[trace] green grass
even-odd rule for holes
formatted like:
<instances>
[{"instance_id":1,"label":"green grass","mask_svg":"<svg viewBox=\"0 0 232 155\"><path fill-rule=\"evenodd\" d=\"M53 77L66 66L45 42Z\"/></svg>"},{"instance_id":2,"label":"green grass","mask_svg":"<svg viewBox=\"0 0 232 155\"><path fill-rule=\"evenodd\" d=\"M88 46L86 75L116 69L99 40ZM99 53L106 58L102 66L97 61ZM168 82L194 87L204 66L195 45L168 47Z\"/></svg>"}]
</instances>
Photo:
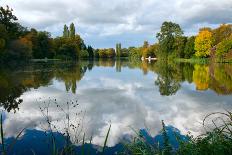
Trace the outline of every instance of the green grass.
<instances>
[{"instance_id":1,"label":"green grass","mask_svg":"<svg viewBox=\"0 0 232 155\"><path fill-rule=\"evenodd\" d=\"M208 58L192 58L188 59L182 58L176 58L175 61L178 62L184 62L193 63L202 64L206 64L210 62L210 59Z\"/></svg>"}]
</instances>

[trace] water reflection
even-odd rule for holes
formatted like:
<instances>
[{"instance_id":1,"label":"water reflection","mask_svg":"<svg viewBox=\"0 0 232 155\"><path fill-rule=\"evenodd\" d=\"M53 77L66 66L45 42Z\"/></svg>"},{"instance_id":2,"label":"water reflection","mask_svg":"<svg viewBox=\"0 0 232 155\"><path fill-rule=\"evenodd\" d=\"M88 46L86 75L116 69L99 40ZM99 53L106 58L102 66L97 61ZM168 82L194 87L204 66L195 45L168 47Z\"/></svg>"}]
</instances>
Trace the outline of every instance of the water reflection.
<instances>
[{"instance_id":1,"label":"water reflection","mask_svg":"<svg viewBox=\"0 0 232 155\"><path fill-rule=\"evenodd\" d=\"M84 76L87 70L90 71L95 67L99 68L102 67L110 67L115 68L116 72L121 72L121 70L125 68L136 69L136 68L141 70L145 76L149 71L156 74L154 82L159 89L160 94L166 96L175 95L177 91L181 88L181 83L185 82L192 83L195 85L196 90L205 91L209 89L221 95L228 95L232 94L232 64L204 64L202 65L198 64L180 63L156 62L150 63L137 61L115 60L105 60L91 61L83 61L79 63L52 63L48 64L42 63L32 64L28 66L14 70L13 71L5 68L1 68L0 73L0 104L9 112L12 108L14 111L18 109L18 105L24 101L20 97L24 92L28 91L32 88L37 89L42 86L52 85L53 80L55 79L64 83L67 92L70 91L75 94L77 89L77 84Z\"/></svg>"},{"instance_id":2,"label":"water reflection","mask_svg":"<svg viewBox=\"0 0 232 155\"><path fill-rule=\"evenodd\" d=\"M134 134L130 127L137 129L141 129L147 127L152 137L158 134L161 128L161 120L165 120L166 124L172 125L180 130L183 135L189 130L196 135L202 133L201 121L207 113L218 111L232 110L231 100L232 88L231 82L232 78L232 65L226 64L210 64L210 65L167 63L157 62L149 63L137 61L115 60L101 60L97 61L84 61L80 63L37 63L29 66L18 68L14 70L5 68L0 70L0 99L1 107L6 110L4 113L4 125L6 133L6 139L14 136L24 127L33 130L43 131L47 124L46 120L41 113L40 107L46 107L49 102L56 100L59 106L53 103L49 105L49 118L52 118L52 123L59 129L59 133L65 132L66 113L60 111L60 106L66 112L69 108L69 113L73 115L79 113L78 118L74 117L70 117L70 121L74 124L79 124L83 125L80 135L86 134L86 140L89 140L92 135L94 145L99 146L103 144L109 124L112 124L112 128L108 146L113 147L119 143L127 135ZM77 101L79 105L77 107L67 108L67 101ZM76 120L82 120L80 124ZM75 131L71 133L75 136Z\"/></svg>"}]
</instances>

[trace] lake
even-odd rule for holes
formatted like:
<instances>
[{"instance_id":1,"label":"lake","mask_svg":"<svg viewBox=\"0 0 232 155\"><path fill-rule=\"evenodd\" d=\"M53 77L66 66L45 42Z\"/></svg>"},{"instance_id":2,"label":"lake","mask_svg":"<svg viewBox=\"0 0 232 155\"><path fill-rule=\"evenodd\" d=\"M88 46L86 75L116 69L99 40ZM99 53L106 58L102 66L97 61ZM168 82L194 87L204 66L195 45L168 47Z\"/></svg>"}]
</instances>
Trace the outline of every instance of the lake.
<instances>
[{"instance_id":1,"label":"lake","mask_svg":"<svg viewBox=\"0 0 232 155\"><path fill-rule=\"evenodd\" d=\"M164 120L165 124L180 132L180 134L185 135L190 131L195 137L211 127L210 125L203 128L202 121L207 114L220 111L232 110L232 64L200 64L178 63L146 62L122 60L98 60L94 61L82 61L78 63L58 62L34 63L29 65L13 67L14 68L2 67L0 70L0 100L3 118L3 123L6 141L12 141L12 137L16 137L19 132L26 127L14 151L20 154L25 154L26 150L39 146L36 154L46 154L46 148L50 146L42 146L45 142L43 135L49 134L49 130L57 134L69 134L71 142L78 144L82 139L85 132L85 141L92 140L96 150L103 145L108 130L111 123L111 128L108 141L107 146L113 148L122 141L128 139L135 134L134 130L146 129L146 131L152 137L158 135L162 127L161 121Z\"/></svg>"}]
</instances>

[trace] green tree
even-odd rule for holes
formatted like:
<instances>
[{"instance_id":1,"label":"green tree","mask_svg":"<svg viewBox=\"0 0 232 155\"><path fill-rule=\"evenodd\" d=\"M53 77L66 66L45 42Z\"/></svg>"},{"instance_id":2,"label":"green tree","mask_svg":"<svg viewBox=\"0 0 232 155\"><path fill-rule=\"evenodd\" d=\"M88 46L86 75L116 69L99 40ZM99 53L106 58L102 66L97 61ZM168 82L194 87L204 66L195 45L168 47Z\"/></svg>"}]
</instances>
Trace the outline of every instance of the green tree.
<instances>
[{"instance_id":1,"label":"green tree","mask_svg":"<svg viewBox=\"0 0 232 155\"><path fill-rule=\"evenodd\" d=\"M9 6L6 6L5 10L3 7L0 7L0 23L4 25L5 25L6 30L9 31L10 31L13 26L14 28L15 22L16 21L18 20L16 16L14 15L13 14L13 9L10 9Z\"/></svg>"},{"instance_id":2,"label":"green tree","mask_svg":"<svg viewBox=\"0 0 232 155\"><path fill-rule=\"evenodd\" d=\"M33 57L39 59L48 58L52 58L54 55L52 47L52 41L50 33L43 31L45 32L39 32L38 31L36 40L37 42L37 46L33 48Z\"/></svg>"},{"instance_id":3,"label":"green tree","mask_svg":"<svg viewBox=\"0 0 232 155\"><path fill-rule=\"evenodd\" d=\"M129 58L133 60L140 59L142 56L141 50L139 48L133 47L129 47L128 50Z\"/></svg>"},{"instance_id":4,"label":"green tree","mask_svg":"<svg viewBox=\"0 0 232 155\"><path fill-rule=\"evenodd\" d=\"M170 22L164 22L161 27L160 33L159 31L156 36L158 40L160 45L160 49L164 58L167 58L168 54L173 52L173 48L174 42L176 37L178 37L182 36L183 32L179 24L174 23Z\"/></svg>"},{"instance_id":5,"label":"green tree","mask_svg":"<svg viewBox=\"0 0 232 155\"><path fill-rule=\"evenodd\" d=\"M186 58L190 58L194 55L195 51L194 47L195 45L195 36L192 36L188 38L186 44L184 51L184 57Z\"/></svg>"},{"instance_id":6,"label":"green tree","mask_svg":"<svg viewBox=\"0 0 232 155\"><path fill-rule=\"evenodd\" d=\"M4 25L2 24L0 24L0 50L3 51L6 45L7 37L8 39L7 32L7 31Z\"/></svg>"},{"instance_id":7,"label":"green tree","mask_svg":"<svg viewBox=\"0 0 232 155\"><path fill-rule=\"evenodd\" d=\"M69 37L69 30L66 24L64 26L63 33L63 37L65 37L65 38Z\"/></svg>"},{"instance_id":8,"label":"green tree","mask_svg":"<svg viewBox=\"0 0 232 155\"><path fill-rule=\"evenodd\" d=\"M176 37L174 41L173 50L174 48L174 53L175 57L182 58L184 57L184 52L187 40L187 37L183 36L178 36L180 37Z\"/></svg>"},{"instance_id":9,"label":"green tree","mask_svg":"<svg viewBox=\"0 0 232 155\"><path fill-rule=\"evenodd\" d=\"M27 29L23 27L18 23L16 21L18 20L16 16L14 15L13 14L13 9L9 8L9 6L6 6L6 8L0 7L0 24L3 24L5 27L8 34L8 37L11 39L18 39L18 37L25 34L27 30Z\"/></svg>"},{"instance_id":10,"label":"green tree","mask_svg":"<svg viewBox=\"0 0 232 155\"><path fill-rule=\"evenodd\" d=\"M70 32L69 37L73 38L74 36L75 38L75 27L74 23L71 23L70 28Z\"/></svg>"},{"instance_id":11,"label":"green tree","mask_svg":"<svg viewBox=\"0 0 232 155\"><path fill-rule=\"evenodd\" d=\"M106 50L106 54L108 58L114 58L115 56L115 50L112 48L110 48Z\"/></svg>"},{"instance_id":12,"label":"green tree","mask_svg":"<svg viewBox=\"0 0 232 155\"><path fill-rule=\"evenodd\" d=\"M92 59L94 56L94 49L90 46L88 46L87 49L89 57L90 58Z\"/></svg>"},{"instance_id":13,"label":"green tree","mask_svg":"<svg viewBox=\"0 0 232 155\"><path fill-rule=\"evenodd\" d=\"M144 43L142 49L142 55L145 59L148 55L148 51L149 45L148 41L144 41Z\"/></svg>"},{"instance_id":14,"label":"green tree","mask_svg":"<svg viewBox=\"0 0 232 155\"><path fill-rule=\"evenodd\" d=\"M121 57L121 43L117 43L116 46L116 55L117 57Z\"/></svg>"}]
</instances>

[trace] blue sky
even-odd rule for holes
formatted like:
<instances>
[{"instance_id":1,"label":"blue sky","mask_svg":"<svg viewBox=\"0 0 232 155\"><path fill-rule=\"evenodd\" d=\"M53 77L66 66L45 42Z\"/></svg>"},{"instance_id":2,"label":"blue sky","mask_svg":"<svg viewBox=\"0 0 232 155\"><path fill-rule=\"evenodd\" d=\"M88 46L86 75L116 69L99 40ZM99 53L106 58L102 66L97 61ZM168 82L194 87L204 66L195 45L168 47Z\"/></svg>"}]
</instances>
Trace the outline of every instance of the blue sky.
<instances>
[{"instance_id":1,"label":"blue sky","mask_svg":"<svg viewBox=\"0 0 232 155\"><path fill-rule=\"evenodd\" d=\"M180 24L186 35L191 35L196 34L199 28L205 26L215 27L223 23L232 23L232 0L148 0L70 0L0 0L0 5L3 6L8 5L13 8L15 13L19 19L19 21L22 25L48 31L52 33L52 36L58 36L62 34L63 25L73 22L75 23L77 31L86 42L96 48L110 47L114 47L117 42L121 42L123 47L134 46L138 46L142 45L144 40L147 40L151 43L156 42L155 34L158 32L163 21L172 21Z\"/></svg>"}]
</instances>

